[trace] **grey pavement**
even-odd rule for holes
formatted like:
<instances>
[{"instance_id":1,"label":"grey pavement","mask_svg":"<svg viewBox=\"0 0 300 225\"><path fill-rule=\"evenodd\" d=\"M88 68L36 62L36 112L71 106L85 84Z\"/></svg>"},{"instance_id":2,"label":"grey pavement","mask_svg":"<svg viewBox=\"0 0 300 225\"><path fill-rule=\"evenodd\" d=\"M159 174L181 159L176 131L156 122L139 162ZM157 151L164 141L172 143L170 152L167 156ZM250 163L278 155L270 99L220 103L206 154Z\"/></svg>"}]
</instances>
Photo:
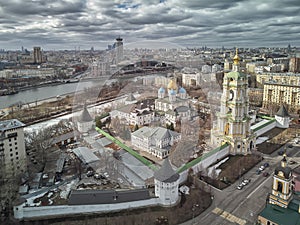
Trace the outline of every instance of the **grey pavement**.
<instances>
[{"instance_id":1,"label":"grey pavement","mask_svg":"<svg viewBox=\"0 0 300 225\"><path fill-rule=\"evenodd\" d=\"M271 192L272 182L272 175L276 166L277 166L282 158L283 157L278 155L276 150L271 156L266 156L264 160L249 171L244 177L252 180L251 182L241 190L237 190L236 187L240 182L238 181L222 191L212 188L212 194L214 197L212 205L203 213L191 220L181 224L182 225L215 225L213 224L222 225L241 224L248 225L253 224L257 221L257 217L260 212L264 208L267 196ZM297 162L300 162L298 156L300 156L300 147L295 145L291 148L287 148L287 154ZM265 178L262 174L258 175L255 172L261 164L267 162L271 165L264 170L271 175ZM292 168L298 166L299 164L291 165Z\"/></svg>"}]
</instances>

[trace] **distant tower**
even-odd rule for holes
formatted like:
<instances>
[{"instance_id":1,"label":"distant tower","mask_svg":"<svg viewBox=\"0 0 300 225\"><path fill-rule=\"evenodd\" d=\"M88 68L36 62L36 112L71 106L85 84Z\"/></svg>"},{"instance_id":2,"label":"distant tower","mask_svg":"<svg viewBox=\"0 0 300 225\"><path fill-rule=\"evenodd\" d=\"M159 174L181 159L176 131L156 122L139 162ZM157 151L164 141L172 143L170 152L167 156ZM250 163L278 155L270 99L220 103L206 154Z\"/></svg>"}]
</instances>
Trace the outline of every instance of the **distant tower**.
<instances>
[{"instance_id":1,"label":"distant tower","mask_svg":"<svg viewBox=\"0 0 300 225\"><path fill-rule=\"evenodd\" d=\"M290 201L292 197L292 181L293 177L292 175L292 171L290 167L288 167L287 162L286 155L284 154L283 158L281 161L281 165L276 168L273 177L273 185L272 192L269 197L269 203L272 204L277 205L284 208L287 208Z\"/></svg>"},{"instance_id":2,"label":"distant tower","mask_svg":"<svg viewBox=\"0 0 300 225\"><path fill-rule=\"evenodd\" d=\"M284 105L282 105L279 110L276 114L275 116L276 122L276 126L280 128L287 128L289 127L290 117L290 116Z\"/></svg>"},{"instance_id":3,"label":"distant tower","mask_svg":"<svg viewBox=\"0 0 300 225\"><path fill-rule=\"evenodd\" d=\"M119 36L120 37L116 38L115 46L116 62L117 63L121 62L123 59L123 39Z\"/></svg>"},{"instance_id":4,"label":"distant tower","mask_svg":"<svg viewBox=\"0 0 300 225\"><path fill-rule=\"evenodd\" d=\"M175 204L178 200L179 196L178 192L179 180L179 174L174 171L172 167L168 158L165 158L163 162L162 166L159 170L154 173L155 191L155 196L159 198L161 200L161 204L163 205L170 206Z\"/></svg>"},{"instance_id":5,"label":"distant tower","mask_svg":"<svg viewBox=\"0 0 300 225\"><path fill-rule=\"evenodd\" d=\"M251 129L250 131L250 123L251 119L249 115L248 83L248 79L247 75L239 71L239 57L236 49L236 54L234 58L233 68L231 72L225 74L223 84L223 91L221 99L220 114L219 112L217 125L212 130L212 143L217 146L221 144L226 143L230 144L230 154L234 155L237 154L247 154L251 152L255 147L256 140L255 135Z\"/></svg>"},{"instance_id":6,"label":"distant tower","mask_svg":"<svg viewBox=\"0 0 300 225\"><path fill-rule=\"evenodd\" d=\"M291 45L289 43L287 47L287 52L290 53L291 51Z\"/></svg>"},{"instance_id":7,"label":"distant tower","mask_svg":"<svg viewBox=\"0 0 300 225\"><path fill-rule=\"evenodd\" d=\"M42 63L42 57L41 48L39 47L34 47L33 50L34 63L37 64L38 64Z\"/></svg>"},{"instance_id":8,"label":"distant tower","mask_svg":"<svg viewBox=\"0 0 300 225\"><path fill-rule=\"evenodd\" d=\"M161 99L165 97L165 90L162 86L158 91L158 98Z\"/></svg>"}]
</instances>

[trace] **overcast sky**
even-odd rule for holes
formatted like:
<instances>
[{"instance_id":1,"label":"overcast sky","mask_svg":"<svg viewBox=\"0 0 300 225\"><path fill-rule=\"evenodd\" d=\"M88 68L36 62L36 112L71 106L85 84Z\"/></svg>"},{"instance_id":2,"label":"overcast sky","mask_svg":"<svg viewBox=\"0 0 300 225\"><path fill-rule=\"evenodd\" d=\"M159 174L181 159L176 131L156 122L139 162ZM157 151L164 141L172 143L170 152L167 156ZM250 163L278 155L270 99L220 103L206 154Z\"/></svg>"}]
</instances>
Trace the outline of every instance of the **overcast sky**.
<instances>
[{"instance_id":1,"label":"overcast sky","mask_svg":"<svg viewBox=\"0 0 300 225\"><path fill-rule=\"evenodd\" d=\"M89 49L93 46L97 49L104 49L108 44L112 44L115 38L120 35L124 40L124 44L142 41L161 41L174 43L186 47L202 46L217 47L228 47L285 46L289 44L300 47L300 0L172 0L71 0L0 0L0 48L9 49L19 49L23 46L31 50L33 46L40 46L46 50L73 49L80 46L81 49Z\"/></svg>"}]
</instances>

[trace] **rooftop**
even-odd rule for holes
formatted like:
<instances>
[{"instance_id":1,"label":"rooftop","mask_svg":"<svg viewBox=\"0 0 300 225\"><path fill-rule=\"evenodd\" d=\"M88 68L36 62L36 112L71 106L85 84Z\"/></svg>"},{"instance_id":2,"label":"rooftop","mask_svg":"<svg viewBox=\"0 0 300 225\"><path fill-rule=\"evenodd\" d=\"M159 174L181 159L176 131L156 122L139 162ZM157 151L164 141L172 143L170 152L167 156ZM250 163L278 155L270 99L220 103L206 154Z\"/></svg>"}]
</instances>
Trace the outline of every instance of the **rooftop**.
<instances>
[{"instance_id":1,"label":"rooftop","mask_svg":"<svg viewBox=\"0 0 300 225\"><path fill-rule=\"evenodd\" d=\"M70 195L69 200L69 205L74 205L95 204L104 204L117 203L135 201L150 199L150 197L148 189L137 189L133 190L127 190L123 191L113 190L73 190Z\"/></svg>"},{"instance_id":2,"label":"rooftop","mask_svg":"<svg viewBox=\"0 0 300 225\"><path fill-rule=\"evenodd\" d=\"M281 106L277 113L276 112L276 116L286 117L290 117L289 116L288 112L284 105L281 105Z\"/></svg>"},{"instance_id":3,"label":"rooftop","mask_svg":"<svg viewBox=\"0 0 300 225\"><path fill-rule=\"evenodd\" d=\"M14 119L10 120L0 121L0 132L4 132L8 130L13 129L20 128L25 126L25 124L16 119Z\"/></svg>"},{"instance_id":4,"label":"rooftop","mask_svg":"<svg viewBox=\"0 0 300 225\"><path fill-rule=\"evenodd\" d=\"M298 212L298 211L290 209L291 208L283 208L276 205L267 204L266 206L260 214L260 216L261 216L277 224L284 225L300 225L300 215Z\"/></svg>"},{"instance_id":5,"label":"rooftop","mask_svg":"<svg viewBox=\"0 0 300 225\"><path fill-rule=\"evenodd\" d=\"M99 160L99 159L92 151L92 150L86 147L80 147L76 148L72 150L75 155L81 160L85 163L88 164Z\"/></svg>"},{"instance_id":6,"label":"rooftop","mask_svg":"<svg viewBox=\"0 0 300 225\"><path fill-rule=\"evenodd\" d=\"M80 115L78 120L81 122L89 122L93 121L93 120L90 114L87 109L87 107L88 106L84 105L84 108L81 114L82 115Z\"/></svg>"},{"instance_id":7,"label":"rooftop","mask_svg":"<svg viewBox=\"0 0 300 225\"><path fill-rule=\"evenodd\" d=\"M154 178L162 182L170 183L173 182L177 181L179 178L179 174L175 172L172 167L168 158L167 158L165 159L164 160L162 166L159 170L154 173Z\"/></svg>"}]
</instances>

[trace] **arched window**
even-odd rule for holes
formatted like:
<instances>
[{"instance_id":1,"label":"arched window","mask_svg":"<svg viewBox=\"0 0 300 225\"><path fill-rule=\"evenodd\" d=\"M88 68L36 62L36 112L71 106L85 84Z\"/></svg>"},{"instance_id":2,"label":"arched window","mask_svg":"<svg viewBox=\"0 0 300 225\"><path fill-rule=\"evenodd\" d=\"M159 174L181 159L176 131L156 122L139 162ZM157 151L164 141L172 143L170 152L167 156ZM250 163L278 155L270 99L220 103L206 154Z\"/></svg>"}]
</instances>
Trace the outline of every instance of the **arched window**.
<instances>
[{"instance_id":1,"label":"arched window","mask_svg":"<svg viewBox=\"0 0 300 225\"><path fill-rule=\"evenodd\" d=\"M270 221L267 221L267 225L270 225L271 224Z\"/></svg>"},{"instance_id":2,"label":"arched window","mask_svg":"<svg viewBox=\"0 0 300 225\"><path fill-rule=\"evenodd\" d=\"M277 191L282 193L282 190L283 186L282 182L278 182L278 186Z\"/></svg>"},{"instance_id":3,"label":"arched window","mask_svg":"<svg viewBox=\"0 0 300 225\"><path fill-rule=\"evenodd\" d=\"M229 134L229 123L226 123L225 130L224 134L227 135Z\"/></svg>"}]
</instances>

